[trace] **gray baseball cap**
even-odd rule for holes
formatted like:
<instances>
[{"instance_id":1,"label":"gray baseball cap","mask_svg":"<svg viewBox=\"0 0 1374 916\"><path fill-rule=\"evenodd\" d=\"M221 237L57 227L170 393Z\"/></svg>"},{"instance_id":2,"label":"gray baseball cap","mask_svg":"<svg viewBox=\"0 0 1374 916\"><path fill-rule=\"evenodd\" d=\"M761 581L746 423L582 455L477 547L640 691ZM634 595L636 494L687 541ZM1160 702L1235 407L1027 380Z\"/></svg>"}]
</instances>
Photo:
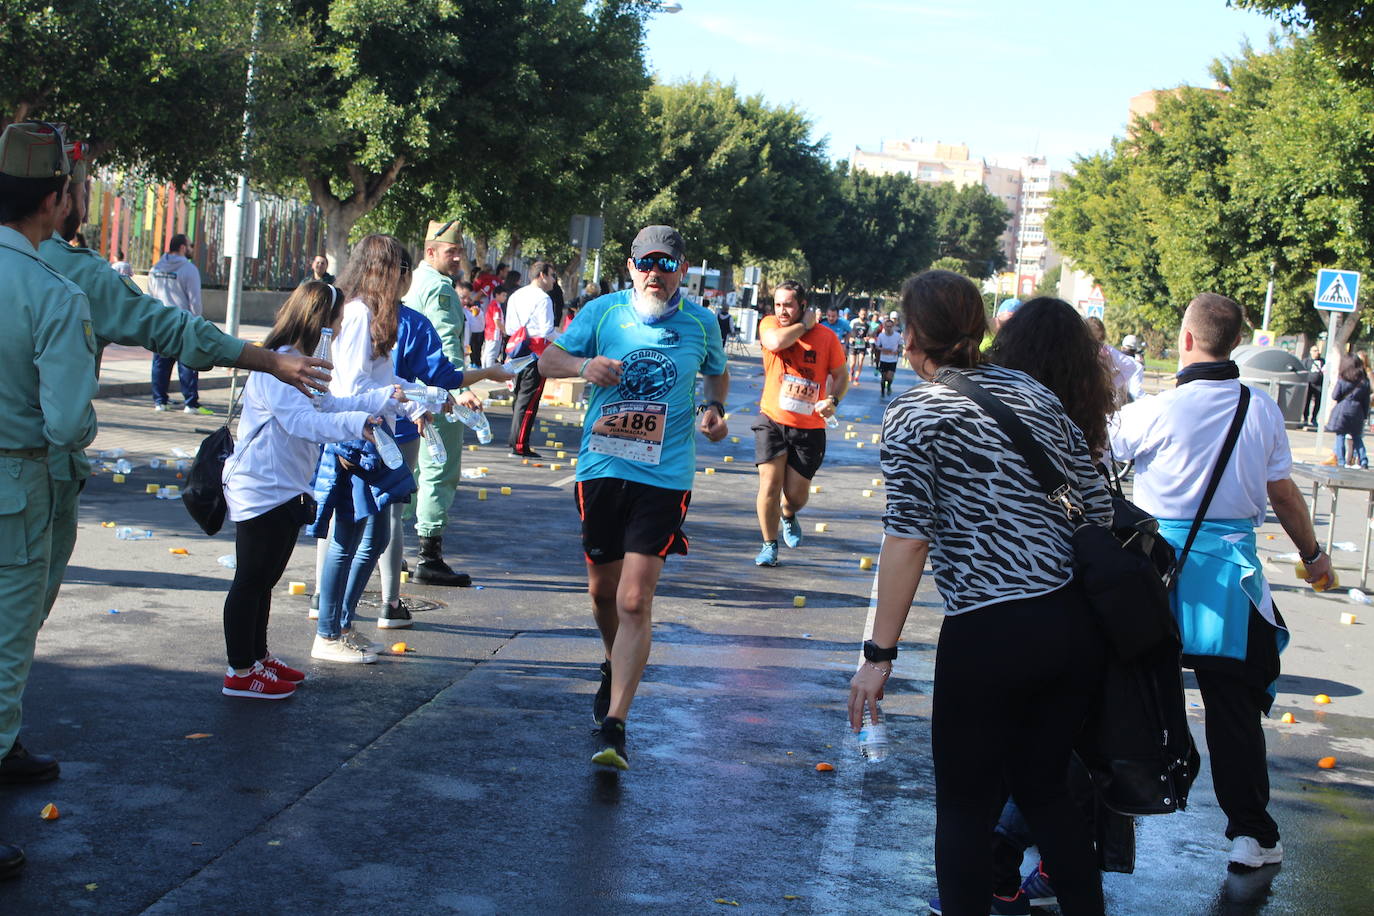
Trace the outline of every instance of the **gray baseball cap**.
<instances>
[{"instance_id":1,"label":"gray baseball cap","mask_svg":"<svg viewBox=\"0 0 1374 916\"><path fill-rule=\"evenodd\" d=\"M685 243L680 234L672 227L661 225L652 225L644 228L637 234L631 246L630 255L633 259L656 253L662 253L681 260L686 255Z\"/></svg>"}]
</instances>

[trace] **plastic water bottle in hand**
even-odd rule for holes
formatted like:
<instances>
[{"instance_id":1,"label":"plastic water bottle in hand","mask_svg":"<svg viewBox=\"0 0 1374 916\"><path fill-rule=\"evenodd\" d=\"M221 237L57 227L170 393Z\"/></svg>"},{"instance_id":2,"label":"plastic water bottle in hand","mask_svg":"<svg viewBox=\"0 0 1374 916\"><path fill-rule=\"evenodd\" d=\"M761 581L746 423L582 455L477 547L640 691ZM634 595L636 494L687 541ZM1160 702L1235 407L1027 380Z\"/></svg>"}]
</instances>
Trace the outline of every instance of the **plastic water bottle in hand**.
<instances>
[{"instance_id":1,"label":"plastic water bottle in hand","mask_svg":"<svg viewBox=\"0 0 1374 916\"><path fill-rule=\"evenodd\" d=\"M388 468L395 469L400 468L405 461L394 439L384 425L379 424L371 427L379 455Z\"/></svg>"},{"instance_id":2,"label":"plastic water bottle in hand","mask_svg":"<svg viewBox=\"0 0 1374 916\"><path fill-rule=\"evenodd\" d=\"M424 425L423 437L434 461L441 464L446 462L447 456L446 448L435 424L431 422Z\"/></svg>"},{"instance_id":3,"label":"plastic water bottle in hand","mask_svg":"<svg viewBox=\"0 0 1374 916\"><path fill-rule=\"evenodd\" d=\"M453 411L457 418L476 433L479 443L485 445L492 441L492 433L488 420L482 412L474 410L462 404L454 404Z\"/></svg>"},{"instance_id":4,"label":"plastic water bottle in hand","mask_svg":"<svg viewBox=\"0 0 1374 916\"><path fill-rule=\"evenodd\" d=\"M863 723L857 736L858 749L861 756L869 763L879 762L887 758L890 752L885 723L880 719L874 721L872 709L865 709Z\"/></svg>"},{"instance_id":5,"label":"plastic water bottle in hand","mask_svg":"<svg viewBox=\"0 0 1374 916\"><path fill-rule=\"evenodd\" d=\"M333 332L332 328L326 327L321 329L320 337L312 357L332 362L331 356ZM328 392L318 392L311 389L311 395L312 401L317 410L329 410L332 404L333 396Z\"/></svg>"},{"instance_id":6,"label":"plastic water bottle in hand","mask_svg":"<svg viewBox=\"0 0 1374 916\"><path fill-rule=\"evenodd\" d=\"M512 374L519 374L526 367L536 360L537 357L533 354L529 354L523 357L508 359L503 366L504 370Z\"/></svg>"},{"instance_id":7,"label":"plastic water bottle in hand","mask_svg":"<svg viewBox=\"0 0 1374 916\"><path fill-rule=\"evenodd\" d=\"M448 392L443 388L416 383L401 384L401 388L407 399L423 406L432 413L439 413L448 400Z\"/></svg>"}]
</instances>

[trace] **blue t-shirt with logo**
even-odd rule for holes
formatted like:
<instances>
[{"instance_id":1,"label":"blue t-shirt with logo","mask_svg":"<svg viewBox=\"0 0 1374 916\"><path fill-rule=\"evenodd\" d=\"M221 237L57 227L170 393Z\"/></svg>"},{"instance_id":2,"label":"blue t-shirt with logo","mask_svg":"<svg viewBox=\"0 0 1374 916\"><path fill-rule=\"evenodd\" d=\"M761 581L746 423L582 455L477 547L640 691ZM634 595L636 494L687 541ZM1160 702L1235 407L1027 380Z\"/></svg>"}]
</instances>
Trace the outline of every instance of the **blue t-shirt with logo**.
<instances>
[{"instance_id":1,"label":"blue t-shirt with logo","mask_svg":"<svg viewBox=\"0 0 1374 916\"><path fill-rule=\"evenodd\" d=\"M622 361L620 384L612 389L588 384L588 406L578 460L577 481L617 477L667 489L690 490L694 480L696 419L694 394L697 374L721 375L727 364L715 315L679 295L675 312L652 323L643 320L633 306L634 290L624 290L589 301L554 344L577 357L603 356Z\"/></svg>"},{"instance_id":2,"label":"blue t-shirt with logo","mask_svg":"<svg viewBox=\"0 0 1374 916\"><path fill-rule=\"evenodd\" d=\"M832 324L826 320L822 319L818 323L830 329L837 337L843 340L844 336L851 332L851 323L843 317L837 317L836 323Z\"/></svg>"}]
</instances>

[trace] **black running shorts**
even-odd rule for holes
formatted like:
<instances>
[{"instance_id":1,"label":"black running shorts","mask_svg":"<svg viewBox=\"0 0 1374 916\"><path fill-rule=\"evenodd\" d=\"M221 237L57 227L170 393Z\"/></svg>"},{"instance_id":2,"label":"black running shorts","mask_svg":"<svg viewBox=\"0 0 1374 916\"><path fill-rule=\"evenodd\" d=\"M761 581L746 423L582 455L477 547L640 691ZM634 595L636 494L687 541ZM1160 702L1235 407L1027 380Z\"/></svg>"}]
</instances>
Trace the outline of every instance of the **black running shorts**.
<instances>
[{"instance_id":1,"label":"black running shorts","mask_svg":"<svg viewBox=\"0 0 1374 916\"><path fill-rule=\"evenodd\" d=\"M629 552L666 558L669 553L688 554L688 539L681 529L690 503L691 491L667 489L638 482L611 478L600 478L577 482L575 491L582 524L583 549L588 562L598 565L619 561Z\"/></svg>"},{"instance_id":2,"label":"black running shorts","mask_svg":"<svg viewBox=\"0 0 1374 916\"><path fill-rule=\"evenodd\" d=\"M808 480L813 479L823 463L826 449L825 429L806 429L782 425L765 415L752 428L755 435L755 466L769 462L786 453L788 466Z\"/></svg>"},{"instance_id":3,"label":"black running shorts","mask_svg":"<svg viewBox=\"0 0 1374 916\"><path fill-rule=\"evenodd\" d=\"M895 373L898 365L897 361L888 362L886 361L879 361L878 368L880 373L886 373L890 372Z\"/></svg>"}]
</instances>

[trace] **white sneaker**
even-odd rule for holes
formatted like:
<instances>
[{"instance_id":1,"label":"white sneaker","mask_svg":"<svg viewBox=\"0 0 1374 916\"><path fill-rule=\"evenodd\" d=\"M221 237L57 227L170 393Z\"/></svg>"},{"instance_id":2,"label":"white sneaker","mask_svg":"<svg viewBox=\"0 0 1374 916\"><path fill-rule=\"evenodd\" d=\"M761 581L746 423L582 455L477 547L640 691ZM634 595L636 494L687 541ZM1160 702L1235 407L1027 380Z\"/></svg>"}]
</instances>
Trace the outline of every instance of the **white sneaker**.
<instances>
[{"instance_id":1,"label":"white sneaker","mask_svg":"<svg viewBox=\"0 0 1374 916\"><path fill-rule=\"evenodd\" d=\"M154 403L154 410L160 412L168 411L172 409L170 403L163 402L163 403Z\"/></svg>"},{"instance_id":2,"label":"white sneaker","mask_svg":"<svg viewBox=\"0 0 1374 916\"><path fill-rule=\"evenodd\" d=\"M341 633L341 641L353 648L368 653L375 653L383 648L382 644L369 639L354 628Z\"/></svg>"},{"instance_id":3,"label":"white sneaker","mask_svg":"<svg viewBox=\"0 0 1374 916\"><path fill-rule=\"evenodd\" d=\"M311 654L312 659L348 663L374 663L378 660L375 653L364 651L350 644L343 639L327 639L316 634Z\"/></svg>"},{"instance_id":4,"label":"white sneaker","mask_svg":"<svg viewBox=\"0 0 1374 916\"><path fill-rule=\"evenodd\" d=\"M1233 841L1229 857L1230 862L1254 868L1258 868L1267 865L1281 863L1283 856L1282 844L1277 841L1273 847L1263 847L1255 838L1247 836L1238 836Z\"/></svg>"}]
</instances>

